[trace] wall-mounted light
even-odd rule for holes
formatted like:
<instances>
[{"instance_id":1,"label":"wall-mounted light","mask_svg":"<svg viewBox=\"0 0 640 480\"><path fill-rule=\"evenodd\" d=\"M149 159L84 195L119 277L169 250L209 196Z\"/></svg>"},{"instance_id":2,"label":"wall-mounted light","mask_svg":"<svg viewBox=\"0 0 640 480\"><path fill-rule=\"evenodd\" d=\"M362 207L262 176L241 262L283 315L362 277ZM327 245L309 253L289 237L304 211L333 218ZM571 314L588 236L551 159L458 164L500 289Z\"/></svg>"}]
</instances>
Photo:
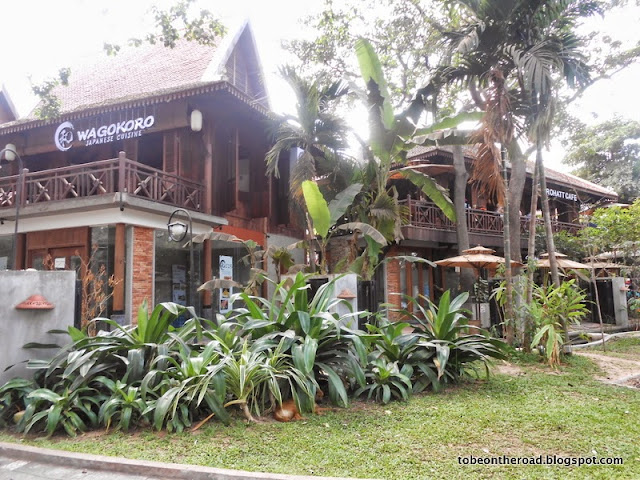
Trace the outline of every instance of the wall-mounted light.
<instances>
[{"instance_id":1,"label":"wall-mounted light","mask_svg":"<svg viewBox=\"0 0 640 480\"><path fill-rule=\"evenodd\" d=\"M190 126L192 131L197 132L202 131L203 121L202 111L196 109L191 112L190 119Z\"/></svg>"}]
</instances>

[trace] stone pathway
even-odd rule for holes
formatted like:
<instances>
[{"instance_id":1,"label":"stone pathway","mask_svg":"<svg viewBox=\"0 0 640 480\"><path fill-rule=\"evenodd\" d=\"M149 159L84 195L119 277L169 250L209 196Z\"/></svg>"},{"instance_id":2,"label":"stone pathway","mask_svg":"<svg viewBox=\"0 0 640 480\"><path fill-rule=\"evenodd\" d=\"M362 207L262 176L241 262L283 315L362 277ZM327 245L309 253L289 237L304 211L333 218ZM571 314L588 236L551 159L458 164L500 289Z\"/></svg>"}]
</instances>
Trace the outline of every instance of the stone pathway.
<instances>
[{"instance_id":1,"label":"stone pathway","mask_svg":"<svg viewBox=\"0 0 640 480\"><path fill-rule=\"evenodd\" d=\"M60 466L38 462L36 459L32 460L17 460L0 454L0 480L109 480L164 480L168 477L155 477L126 474L88 468L84 468Z\"/></svg>"}]
</instances>

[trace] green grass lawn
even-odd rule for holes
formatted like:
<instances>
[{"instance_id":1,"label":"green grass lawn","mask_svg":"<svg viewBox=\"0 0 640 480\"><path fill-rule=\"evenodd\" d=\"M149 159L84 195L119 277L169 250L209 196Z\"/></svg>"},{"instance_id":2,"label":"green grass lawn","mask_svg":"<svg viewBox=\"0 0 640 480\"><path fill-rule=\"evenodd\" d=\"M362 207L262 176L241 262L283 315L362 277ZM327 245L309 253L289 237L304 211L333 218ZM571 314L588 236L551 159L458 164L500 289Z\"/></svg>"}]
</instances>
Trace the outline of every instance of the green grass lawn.
<instances>
[{"instance_id":1,"label":"green grass lawn","mask_svg":"<svg viewBox=\"0 0 640 480\"><path fill-rule=\"evenodd\" d=\"M288 424L272 422L248 425L238 418L229 428L214 422L195 433L169 434L144 431L135 433L89 434L73 439L58 437L49 440L32 437L22 439L0 431L0 440L59 449L140 459L280 473L362 477L389 479L455 478L508 478L521 479L560 478L640 478L640 391L603 384L591 378L597 370L589 360L573 355L567 365L555 372L542 364L521 357L515 362L522 372L513 376L498 374L486 380L470 381L439 394L430 393L414 396L409 403L395 403L385 406L357 402L350 408ZM552 455L567 457L623 457L624 466L515 466L459 465L458 456L525 456Z\"/></svg>"}]
</instances>

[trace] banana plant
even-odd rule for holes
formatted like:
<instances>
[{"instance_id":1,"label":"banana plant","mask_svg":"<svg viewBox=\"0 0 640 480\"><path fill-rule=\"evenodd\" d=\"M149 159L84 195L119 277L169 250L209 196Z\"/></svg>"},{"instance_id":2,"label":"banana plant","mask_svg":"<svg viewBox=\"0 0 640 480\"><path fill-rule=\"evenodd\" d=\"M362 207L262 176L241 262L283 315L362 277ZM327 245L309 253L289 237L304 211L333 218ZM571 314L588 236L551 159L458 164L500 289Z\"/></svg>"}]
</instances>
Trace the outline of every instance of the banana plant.
<instances>
[{"instance_id":1,"label":"banana plant","mask_svg":"<svg viewBox=\"0 0 640 480\"><path fill-rule=\"evenodd\" d=\"M361 93L369 112L370 136L367 152L369 164L365 172L373 173L375 178L368 179L373 186L368 213L372 220L372 225L384 233L387 239L399 240L403 238L400 228L404 213L399 205L397 192L394 187L389 185L392 169L406 164L407 152L418 145L433 145L439 140L441 144L448 144L447 138L459 143L466 140L455 133L455 127L462 122L471 120L476 121L481 118L481 113L462 113L441 120L428 126L419 128L414 122L414 118L419 118L424 109L423 102L415 100L406 111L398 114L394 113L386 81L378 57L369 41L361 37L356 43L355 49L366 91ZM455 208L447 192L431 177L411 168L395 169L393 173L408 180L416 186L439 207L448 218L455 222Z\"/></svg>"},{"instance_id":2,"label":"banana plant","mask_svg":"<svg viewBox=\"0 0 640 480\"><path fill-rule=\"evenodd\" d=\"M305 201L315 232L319 237L321 256L320 273L327 273L326 258L326 248L332 233L331 229L334 225L337 229L360 232L372 242L383 247L388 244L383 234L369 224L358 222L350 222L337 226L338 222L344 215L364 186L360 183L351 185L341 192L328 204L320 191L316 182L312 181L306 181L301 184Z\"/></svg>"}]
</instances>

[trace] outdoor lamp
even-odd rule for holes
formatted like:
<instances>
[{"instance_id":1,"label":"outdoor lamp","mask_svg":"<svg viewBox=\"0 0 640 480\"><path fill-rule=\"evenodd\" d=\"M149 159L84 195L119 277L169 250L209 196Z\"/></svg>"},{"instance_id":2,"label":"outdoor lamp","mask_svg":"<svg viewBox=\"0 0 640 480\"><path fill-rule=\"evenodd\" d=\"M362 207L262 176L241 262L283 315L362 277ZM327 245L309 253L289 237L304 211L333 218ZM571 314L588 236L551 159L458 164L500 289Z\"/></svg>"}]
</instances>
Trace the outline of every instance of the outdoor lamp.
<instances>
[{"instance_id":1,"label":"outdoor lamp","mask_svg":"<svg viewBox=\"0 0 640 480\"><path fill-rule=\"evenodd\" d=\"M187 226L185 223L178 221L168 224L168 230L169 238L173 241L178 242L182 241L186 237L187 231Z\"/></svg>"},{"instance_id":2,"label":"outdoor lamp","mask_svg":"<svg viewBox=\"0 0 640 480\"><path fill-rule=\"evenodd\" d=\"M7 144L4 150L5 150L4 154L6 160L11 162L15 160L17 155L16 150L16 148L14 144Z\"/></svg>"},{"instance_id":3,"label":"outdoor lamp","mask_svg":"<svg viewBox=\"0 0 640 480\"><path fill-rule=\"evenodd\" d=\"M18 225L19 221L20 207L22 200L22 187L24 171L22 159L18 153L14 144L7 144L4 149L0 150L0 159L4 154L4 158L8 161L11 162L17 159L18 161L18 177L16 187L16 192L14 202L16 209L14 228L14 235L12 241L12 251L11 255L12 269L16 269L17 262L16 257L16 247L18 232Z\"/></svg>"},{"instance_id":4,"label":"outdoor lamp","mask_svg":"<svg viewBox=\"0 0 640 480\"><path fill-rule=\"evenodd\" d=\"M170 241L177 242L183 241L189 233L189 248L190 260L188 274L188 279L189 281L187 302L189 306L193 306L192 292L193 288L194 254L192 236L193 238L193 224L191 215L186 209L178 208L171 213L167 224L168 236ZM188 225L182 221L174 220L174 217L178 214L186 216L188 220Z\"/></svg>"},{"instance_id":5,"label":"outdoor lamp","mask_svg":"<svg viewBox=\"0 0 640 480\"><path fill-rule=\"evenodd\" d=\"M202 111L196 109L191 112L190 119L190 126L192 131L197 132L202 131L203 121Z\"/></svg>"}]
</instances>

